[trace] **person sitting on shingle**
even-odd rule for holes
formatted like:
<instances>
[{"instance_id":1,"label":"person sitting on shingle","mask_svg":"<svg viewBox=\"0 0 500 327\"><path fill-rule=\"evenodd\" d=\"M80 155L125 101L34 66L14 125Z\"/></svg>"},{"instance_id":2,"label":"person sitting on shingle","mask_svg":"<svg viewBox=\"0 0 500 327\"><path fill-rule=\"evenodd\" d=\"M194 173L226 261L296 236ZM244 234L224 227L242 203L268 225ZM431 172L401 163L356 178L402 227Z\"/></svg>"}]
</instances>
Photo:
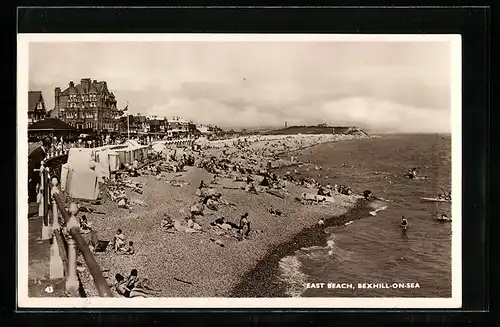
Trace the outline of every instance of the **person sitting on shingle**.
<instances>
[{"instance_id":1,"label":"person sitting on shingle","mask_svg":"<svg viewBox=\"0 0 500 327\"><path fill-rule=\"evenodd\" d=\"M126 251L125 246L125 237L121 229L118 229L114 237L113 243L114 247L114 251L117 252L122 251Z\"/></svg>"}]
</instances>

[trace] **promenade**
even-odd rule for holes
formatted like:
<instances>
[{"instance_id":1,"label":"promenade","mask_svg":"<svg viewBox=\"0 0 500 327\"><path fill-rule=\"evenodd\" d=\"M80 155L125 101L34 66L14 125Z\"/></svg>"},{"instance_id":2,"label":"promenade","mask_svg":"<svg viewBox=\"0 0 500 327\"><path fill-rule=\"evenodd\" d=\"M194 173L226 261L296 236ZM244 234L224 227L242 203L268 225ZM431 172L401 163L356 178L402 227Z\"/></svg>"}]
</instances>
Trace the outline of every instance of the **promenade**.
<instances>
[{"instance_id":1,"label":"promenade","mask_svg":"<svg viewBox=\"0 0 500 327\"><path fill-rule=\"evenodd\" d=\"M50 250L50 240L40 240L42 224L42 220L36 214L35 217L30 218L28 221L28 258L29 262L28 267L29 271L28 272L28 293L29 297L60 297L64 296L65 283L65 279L49 280ZM46 288L52 286L53 292L47 292Z\"/></svg>"}]
</instances>

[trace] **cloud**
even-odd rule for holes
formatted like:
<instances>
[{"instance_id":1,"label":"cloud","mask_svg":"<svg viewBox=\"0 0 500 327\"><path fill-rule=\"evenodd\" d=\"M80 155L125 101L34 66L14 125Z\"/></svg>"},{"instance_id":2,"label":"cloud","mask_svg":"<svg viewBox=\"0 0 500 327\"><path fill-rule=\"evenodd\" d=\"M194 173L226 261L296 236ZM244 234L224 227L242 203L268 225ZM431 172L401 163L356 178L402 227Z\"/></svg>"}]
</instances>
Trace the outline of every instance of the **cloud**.
<instances>
[{"instance_id":1,"label":"cloud","mask_svg":"<svg viewBox=\"0 0 500 327\"><path fill-rule=\"evenodd\" d=\"M329 43L299 42L264 43L258 42L132 42L106 43L88 42L84 43L38 43L30 45L30 62L29 77L31 90L41 90L49 109L54 105L54 87L59 86L64 89L70 80L77 82L82 78L105 80L117 98L119 108L129 103L130 112L170 117L176 115L206 123L217 124L224 127L278 127L284 124L315 124L322 122L363 126L369 130L419 132L446 132L450 130L450 46L445 42L333 42Z\"/></svg>"},{"instance_id":2,"label":"cloud","mask_svg":"<svg viewBox=\"0 0 500 327\"><path fill-rule=\"evenodd\" d=\"M326 123L336 125L356 125L367 129L373 132L402 132L406 133L423 132L447 132L451 130L449 112L436 110L410 107L373 98L361 98L349 98L333 101L316 102L309 104L289 107L283 110L261 110L254 106L234 107L224 103L208 99L192 100L184 98L173 99L165 104L152 107L149 112L153 114L170 116L181 115L185 118L218 125L224 128L282 127L286 121L289 126L294 125Z\"/></svg>"}]
</instances>

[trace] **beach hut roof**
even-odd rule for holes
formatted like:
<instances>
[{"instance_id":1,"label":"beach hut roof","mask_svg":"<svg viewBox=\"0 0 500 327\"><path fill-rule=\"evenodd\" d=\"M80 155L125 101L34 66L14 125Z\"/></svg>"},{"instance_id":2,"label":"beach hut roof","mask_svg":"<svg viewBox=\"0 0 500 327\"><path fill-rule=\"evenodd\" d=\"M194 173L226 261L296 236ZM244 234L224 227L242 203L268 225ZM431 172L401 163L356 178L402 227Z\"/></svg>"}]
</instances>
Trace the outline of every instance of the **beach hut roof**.
<instances>
[{"instance_id":1,"label":"beach hut roof","mask_svg":"<svg viewBox=\"0 0 500 327\"><path fill-rule=\"evenodd\" d=\"M59 119L55 118L49 118L35 122L28 127L28 130L32 131L53 130L55 130L76 131L76 129Z\"/></svg>"},{"instance_id":2,"label":"beach hut roof","mask_svg":"<svg viewBox=\"0 0 500 327\"><path fill-rule=\"evenodd\" d=\"M136 141L134 140L127 140L122 144L126 145L139 146L141 145Z\"/></svg>"},{"instance_id":3,"label":"beach hut roof","mask_svg":"<svg viewBox=\"0 0 500 327\"><path fill-rule=\"evenodd\" d=\"M149 147L146 145L142 145L136 141L134 140L128 140L124 142L123 145L125 145L131 148L137 149Z\"/></svg>"}]
</instances>

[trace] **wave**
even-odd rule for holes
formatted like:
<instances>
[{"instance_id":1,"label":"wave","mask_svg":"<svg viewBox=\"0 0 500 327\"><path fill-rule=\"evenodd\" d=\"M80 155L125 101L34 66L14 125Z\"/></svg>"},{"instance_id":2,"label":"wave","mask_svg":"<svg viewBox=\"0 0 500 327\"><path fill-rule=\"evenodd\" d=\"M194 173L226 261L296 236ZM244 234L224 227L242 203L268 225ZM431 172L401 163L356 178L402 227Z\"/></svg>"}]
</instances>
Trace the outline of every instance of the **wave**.
<instances>
[{"instance_id":1,"label":"wave","mask_svg":"<svg viewBox=\"0 0 500 327\"><path fill-rule=\"evenodd\" d=\"M318 260L322 263L325 259L325 257L334 257L338 259L345 256L348 251L344 251L337 248L335 242L335 236L333 233L328 240L326 246L313 246L302 248L296 251L294 255L287 256L281 259L279 263L280 275L279 280L286 285L286 289L285 293L289 296L294 297L300 297L304 292L306 290L305 285L308 279L308 275L303 272L303 267L302 260Z\"/></svg>"},{"instance_id":2,"label":"wave","mask_svg":"<svg viewBox=\"0 0 500 327\"><path fill-rule=\"evenodd\" d=\"M302 265L299 259L295 254L291 256L287 256L281 259L279 263L280 275L279 280L286 284L286 288L285 292L288 296L295 297L300 297L306 289L305 284L307 279L307 275L300 270Z\"/></svg>"},{"instance_id":3,"label":"wave","mask_svg":"<svg viewBox=\"0 0 500 327\"><path fill-rule=\"evenodd\" d=\"M369 212L370 215L372 216L376 216L379 211L382 211L387 209L389 207L386 205Z\"/></svg>"},{"instance_id":4,"label":"wave","mask_svg":"<svg viewBox=\"0 0 500 327\"><path fill-rule=\"evenodd\" d=\"M309 278L307 274L303 272L304 267L302 262L305 262L307 266L311 266L310 260L317 262L316 269L321 270L321 266L325 263L325 259L329 258L335 262L341 262L348 261L352 259L353 252L341 249L335 243L335 236L333 233L326 242L326 246L318 246L316 245L299 249L294 254L282 258L279 262L279 275L278 279L285 285L285 295L292 297L301 297L306 290L305 285Z\"/></svg>"}]
</instances>

